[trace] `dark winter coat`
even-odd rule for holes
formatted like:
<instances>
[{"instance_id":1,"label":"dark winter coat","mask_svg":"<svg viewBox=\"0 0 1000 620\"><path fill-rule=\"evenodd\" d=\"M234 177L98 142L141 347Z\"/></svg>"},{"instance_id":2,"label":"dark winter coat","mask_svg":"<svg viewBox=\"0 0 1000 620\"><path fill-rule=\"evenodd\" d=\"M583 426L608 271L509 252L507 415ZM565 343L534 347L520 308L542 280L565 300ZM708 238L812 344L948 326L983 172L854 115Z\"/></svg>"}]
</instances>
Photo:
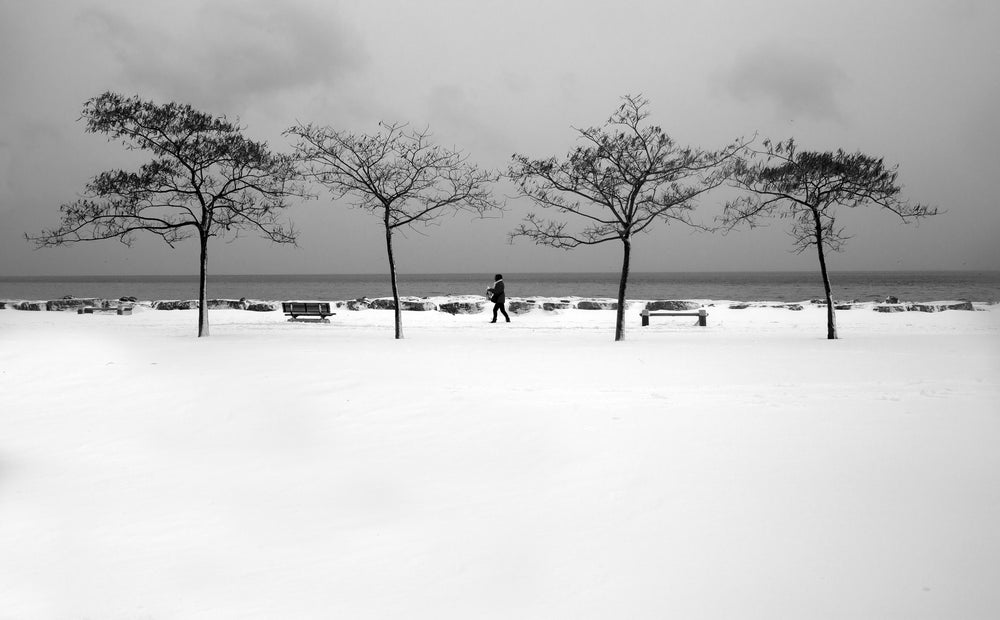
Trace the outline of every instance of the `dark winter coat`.
<instances>
[{"instance_id":1,"label":"dark winter coat","mask_svg":"<svg viewBox=\"0 0 1000 620\"><path fill-rule=\"evenodd\" d=\"M492 288L493 292L492 297L492 301L497 304L503 304L505 300L504 283L502 279L494 282L494 284Z\"/></svg>"}]
</instances>

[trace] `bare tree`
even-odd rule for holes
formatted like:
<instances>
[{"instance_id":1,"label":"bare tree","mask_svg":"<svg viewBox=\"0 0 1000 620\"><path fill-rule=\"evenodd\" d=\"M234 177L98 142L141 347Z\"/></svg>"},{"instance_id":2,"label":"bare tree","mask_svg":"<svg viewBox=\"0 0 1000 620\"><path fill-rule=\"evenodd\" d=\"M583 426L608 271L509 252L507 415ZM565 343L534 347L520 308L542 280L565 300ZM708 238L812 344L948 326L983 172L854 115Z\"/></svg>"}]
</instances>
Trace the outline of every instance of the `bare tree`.
<instances>
[{"instance_id":1,"label":"bare tree","mask_svg":"<svg viewBox=\"0 0 1000 620\"><path fill-rule=\"evenodd\" d=\"M295 152L304 166L304 176L325 186L336 200L349 196L354 199L353 205L377 215L383 223L395 314L395 339L403 338L402 320L392 236L399 229L429 224L446 213L467 210L482 216L491 210L503 208L492 197L491 186L498 178L498 174L482 170L471 164L462 152L433 144L428 130L416 131L403 124L381 124L376 134L357 134L320 126L298 124L285 132L296 137Z\"/></svg>"},{"instance_id":2,"label":"bare tree","mask_svg":"<svg viewBox=\"0 0 1000 620\"><path fill-rule=\"evenodd\" d=\"M577 129L582 144L569 152L565 158L532 159L515 153L508 175L518 186L520 195L528 198L536 205L579 220L577 228L570 228L566 222L544 219L531 212L511 234L510 238L526 237L538 244L564 249L620 241L623 251L616 320L615 341L623 340L625 300L633 239L636 234L646 232L658 223L678 223L700 228L691 218L698 196L724 183L728 173L727 163L742 145L734 144L715 152L677 145L659 126L646 125L648 101L640 96L630 95L601 127Z\"/></svg>"},{"instance_id":3,"label":"bare tree","mask_svg":"<svg viewBox=\"0 0 1000 620\"><path fill-rule=\"evenodd\" d=\"M266 144L246 138L239 124L195 110L190 105L174 103L161 104L108 92L86 101L82 114L88 133L104 133L110 140L120 140L126 149L149 151L154 157L137 171L112 170L101 173L88 182L82 198L61 206L62 219L59 227L26 238L40 247L62 245L81 241L115 239L131 246L136 231L152 232L173 248L176 243L197 234L200 249L198 337L209 336L207 299L208 243L212 237L237 237L242 230L254 230L275 243L294 243L297 236L291 225L278 220L288 198L302 195L300 185L296 183L293 158L272 153Z\"/></svg>"},{"instance_id":4,"label":"bare tree","mask_svg":"<svg viewBox=\"0 0 1000 620\"><path fill-rule=\"evenodd\" d=\"M747 159L739 159L730 184L746 193L726 205L722 220L729 228L745 221L752 227L760 218L775 215L790 219L794 251L801 253L811 246L816 248L823 281L827 311L827 339L838 339L835 312L825 250L841 251L848 238L836 222L835 207L876 206L895 214L905 223L938 214L938 209L920 204L912 204L900 198L901 188L897 180L899 166L887 167L882 159L861 153L799 151L793 139L775 143L765 140L761 149L750 148L746 149Z\"/></svg>"}]
</instances>

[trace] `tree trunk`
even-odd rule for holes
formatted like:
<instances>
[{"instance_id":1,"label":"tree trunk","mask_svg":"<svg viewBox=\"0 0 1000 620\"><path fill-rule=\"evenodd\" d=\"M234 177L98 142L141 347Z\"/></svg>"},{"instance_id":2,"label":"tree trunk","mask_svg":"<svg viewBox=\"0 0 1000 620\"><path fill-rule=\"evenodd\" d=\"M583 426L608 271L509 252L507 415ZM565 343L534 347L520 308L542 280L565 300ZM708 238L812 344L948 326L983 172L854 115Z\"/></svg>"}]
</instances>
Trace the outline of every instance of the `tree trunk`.
<instances>
[{"instance_id":1,"label":"tree trunk","mask_svg":"<svg viewBox=\"0 0 1000 620\"><path fill-rule=\"evenodd\" d=\"M387 252L390 272L391 286L394 303L395 339L403 339L402 320L400 303L397 284L395 264L392 245L392 230L389 225L387 212L385 224Z\"/></svg>"},{"instance_id":2,"label":"tree trunk","mask_svg":"<svg viewBox=\"0 0 1000 620\"><path fill-rule=\"evenodd\" d=\"M627 283L629 273L631 244L630 236L623 237L623 260L618 295L618 303L616 317L615 342L624 340L624 329L625 299Z\"/></svg>"},{"instance_id":3,"label":"tree trunk","mask_svg":"<svg viewBox=\"0 0 1000 620\"><path fill-rule=\"evenodd\" d=\"M819 262L824 286L825 298L827 309L827 324L828 330L827 339L838 339L836 324L835 310L831 292L831 286L828 273L823 246L823 233L822 224L818 212L813 211L816 241Z\"/></svg>"},{"instance_id":4,"label":"tree trunk","mask_svg":"<svg viewBox=\"0 0 1000 620\"><path fill-rule=\"evenodd\" d=\"M200 243L200 258L199 289L199 312L198 337L205 337L209 336L209 322L207 296L207 277L208 255L208 242L209 238L207 234L202 233L199 235Z\"/></svg>"}]
</instances>

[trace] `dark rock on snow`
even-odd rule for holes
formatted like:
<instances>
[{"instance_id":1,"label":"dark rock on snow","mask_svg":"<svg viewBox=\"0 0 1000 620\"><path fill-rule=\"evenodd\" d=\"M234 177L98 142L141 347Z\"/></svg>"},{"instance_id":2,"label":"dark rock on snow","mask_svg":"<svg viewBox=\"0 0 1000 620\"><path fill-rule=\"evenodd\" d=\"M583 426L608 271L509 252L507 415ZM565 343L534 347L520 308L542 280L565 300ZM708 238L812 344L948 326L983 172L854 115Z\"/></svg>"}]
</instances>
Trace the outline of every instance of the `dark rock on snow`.
<instances>
[{"instance_id":1,"label":"dark rock on snow","mask_svg":"<svg viewBox=\"0 0 1000 620\"><path fill-rule=\"evenodd\" d=\"M524 301L518 300L516 301L509 301L507 304L507 309L509 313L517 315L525 314L535 309L537 305L532 301Z\"/></svg>"},{"instance_id":2,"label":"dark rock on snow","mask_svg":"<svg viewBox=\"0 0 1000 620\"><path fill-rule=\"evenodd\" d=\"M156 310L185 310L196 309L200 306L198 300L158 300L153 302L152 308Z\"/></svg>"},{"instance_id":3,"label":"dark rock on snow","mask_svg":"<svg viewBox=\"0 0 1000 620\"><path fill-rule=\"evenodd\" d=\"M658 300L656 301L651 301L647 303L645 309L651 311L665 310L666 311L675 311L698 310L702 304L696 302L676 300Z\"/></svg>"},{"instance_id":4,"label":"dark rock on snow","mask_svg":"<svg viewBox=\"0 0 1000 620\"><path fill-rule=\"evenodd\" d=\"M873 310L877 312L888 313L892 313L905 312L909 310L908 305L904 304L882 304L874 306Z\"/></svg>"},{"instance_id":5,"label":"dark rock on snow","mask_svg":"<svg viewBox=\"0 0 1000 620\"><path fill-rule=\"evenodd\" d=\"M454 302L446 302L439 305L438 310L454 315L461 314L475 314L483 312L485 307L485 303L476 301L458 301Z\"/></svg>"},{"instance_id":6,"label":"dark rock on snow","mask_svg":"<svg viewBox=\"0 0 1000 620\"><path fill-rule=\"evenodd\" d=\"M584 310L616 310L618 306L617 302L612 301L584 300L577 303L577 309Z\"/></svg>"},{"instance_id":7,"label":"dark rock on snow","mask_svg":"<svg viewBox=\"0 0 1000 620\"><path fill-rule=\"evenodd\" d=\"M277 303L267 302L248 302L245 309L249 311L258 312L264 312L277 311L279 307Z\"/></svg>"},{"instance_id":8,"label":"dark rock on snow","mask_svg":"<svg viewBox=\"0 0 1000 620\"><path fill-rule=\"evenodd\" d=\"M927 303L923 303L913 304L910 309L915 311L926 312L938 312L946 310L953 310L974 311L975 309L972 302L964 301L966 302Z\"/></svg>"},{"instance_id":9,"label":"dark rock on snow","mask_svg":"<svg viewBox=\"0 0 1000 620\"><path fill-rule=\"evenodd\" d=\"M46 309L50 311L73 310L83 307L92 307L96 305L98 300L94 298L80 298L64 297L59 300L46 301Z\"/></svg>"}]
</instances>

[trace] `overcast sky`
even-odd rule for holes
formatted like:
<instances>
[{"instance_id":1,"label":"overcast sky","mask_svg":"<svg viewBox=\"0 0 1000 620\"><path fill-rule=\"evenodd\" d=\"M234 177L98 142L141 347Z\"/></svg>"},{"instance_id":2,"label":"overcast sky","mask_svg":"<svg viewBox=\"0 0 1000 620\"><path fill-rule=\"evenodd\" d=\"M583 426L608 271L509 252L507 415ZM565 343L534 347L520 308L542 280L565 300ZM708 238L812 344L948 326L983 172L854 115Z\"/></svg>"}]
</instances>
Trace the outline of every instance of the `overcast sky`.
<instances>
[{"instance_id":1,"label":"overcast sky","mask_svg":"<svg viewBox=\"0 0 1000 620\"><path fill-rule=\"evenodd\" d=\"M250 136L267 140L276 150L289 150L281 131L298 120L358 131L375 131L380 120L428 125L438 141L464 149L481 166L505 169L514 151L534 157L564 154L576 144L573 128L603 123L625 94L643 94L650 102L651 120L680 142L712 149L743 135L796 139L802 149L864 151L898 164L906 198L938 206L947 212L918 225L902 225L888 213L867 209L840 216L852 238L830 264L837 270L1000 269L1000 214L997 184L1000 162L1000 4L993 0L807 1L519 1L513 0L333 1L215 0L196 1L0 0L0 275L177 274L197 273L197 248L189 243L172 250L151 235L129 248L110 240L35 251L22 235L57 225L59 204L75 199L91 176L129 161L119 147L83 130L79 114L84 100L108 90L160 101L185 101L206 112L240 118ZM319 200L294 205L287 213L301 231L298 247L272 245L251 237L210 248L210 273L378 273L387 269L379 220L321 194ZM569 252L534 246L524 239L509 245L506 237L531 207L513 199L502 219L479 221L460 215L399 241L397 256L401 273L528 271L616 271L621 247L580 248ZM784 221L763 229L715 236L668 225L636 240L632 266L636 271L815 270L814 254L793 255ZM706 222L718 215L721 193L703 199L696 214Z\"/></svg>"}]
</instances>

